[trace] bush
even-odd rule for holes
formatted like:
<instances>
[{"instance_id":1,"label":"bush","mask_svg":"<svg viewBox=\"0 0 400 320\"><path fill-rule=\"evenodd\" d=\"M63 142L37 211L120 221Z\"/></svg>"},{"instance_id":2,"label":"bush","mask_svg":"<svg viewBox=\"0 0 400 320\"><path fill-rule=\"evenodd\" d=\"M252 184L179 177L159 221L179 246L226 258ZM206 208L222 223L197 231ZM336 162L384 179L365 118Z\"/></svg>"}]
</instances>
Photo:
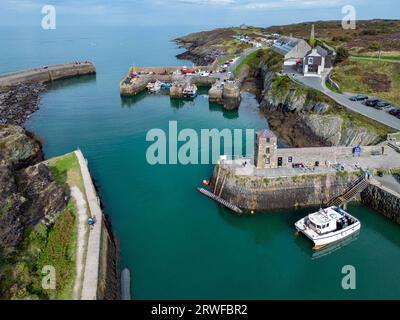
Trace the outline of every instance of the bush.
<instances>
[{"instance_id":1,"label":"bush","mask_svg":"<svg viewBox=\"0 0 400 320\"><path fill-rule=\"evenodd\" d=\"M347 49L343 47L339 47L337 50L336 62L339 63L340 63L347 60L348 59L350 55Z\"/></svg>"}]
</instances>

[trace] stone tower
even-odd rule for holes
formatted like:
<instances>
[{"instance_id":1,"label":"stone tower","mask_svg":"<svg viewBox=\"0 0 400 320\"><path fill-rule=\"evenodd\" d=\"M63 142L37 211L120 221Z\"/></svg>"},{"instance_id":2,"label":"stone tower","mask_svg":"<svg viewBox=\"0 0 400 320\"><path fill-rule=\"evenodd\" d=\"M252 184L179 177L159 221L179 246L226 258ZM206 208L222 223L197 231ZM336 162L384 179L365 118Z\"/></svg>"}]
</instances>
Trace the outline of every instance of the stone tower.
<instances>
[{"instance_id":1,"label":"stone tower","mask_svg":"<svg viewBox=\"0 0 400 320\"><path fill-rule=\"evenodd\" d=\"M270 130L264 130L256 132L256 139L254 165L258 168L278 168L277 153L277 138L275 134Z\"/></svg>"}]
</instances>

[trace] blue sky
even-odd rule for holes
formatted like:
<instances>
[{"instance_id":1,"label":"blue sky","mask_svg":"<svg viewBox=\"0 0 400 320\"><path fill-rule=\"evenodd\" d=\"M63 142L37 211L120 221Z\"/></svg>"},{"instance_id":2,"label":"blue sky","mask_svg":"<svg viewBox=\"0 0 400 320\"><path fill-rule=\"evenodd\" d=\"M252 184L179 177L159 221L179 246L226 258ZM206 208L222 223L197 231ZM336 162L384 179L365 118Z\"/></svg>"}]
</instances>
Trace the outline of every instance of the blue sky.
<instances>
[{"instance_id":1,"label":"blue sky","mask_svg":"<svg viewBox=\"0 0 400 320\"><path fill-rule=\"evenodd\" d=\"M14 26L18 25L31 26L39 25L42 17L41 8L46 4L53 4L57 10L57 25L148 25L176 25L221 26L230 26L245 23L252 25L265 26L305 21L326 20L336 20L342 18L341 8L345 5L353 5L357 11L357 19L387 18L392 19L400 18L400 1L396 0L244 0L44 0L0 0L0 25L7 25Z\"/></svg>"}]
</instances>

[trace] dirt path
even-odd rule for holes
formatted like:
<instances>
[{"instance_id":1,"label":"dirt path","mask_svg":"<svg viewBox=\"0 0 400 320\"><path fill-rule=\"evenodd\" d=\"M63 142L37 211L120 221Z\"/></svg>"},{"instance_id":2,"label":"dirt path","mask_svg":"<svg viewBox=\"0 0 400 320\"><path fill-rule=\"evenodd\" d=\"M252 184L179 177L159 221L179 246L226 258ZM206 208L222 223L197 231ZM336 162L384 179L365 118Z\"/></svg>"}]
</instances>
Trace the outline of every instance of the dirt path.
<instances>
[{"instance_id":1,"label":"dirt path","mask_svg":"<svg viewBox=\"0 0 400 320\"><path fill-rule=\"evenodd\" d=\"M85 261L85 247L87 235L87 229L86 224L88 217L86 200L85 200L84 196L77 186L73 186L71 189L71 194L75 201L76 202L78 219L77 221L78 225L77 247L76 260L76 268L77 272L74 286L73 291L73 300L80 300L83 281Z\"/></svg>"}]
</instances>

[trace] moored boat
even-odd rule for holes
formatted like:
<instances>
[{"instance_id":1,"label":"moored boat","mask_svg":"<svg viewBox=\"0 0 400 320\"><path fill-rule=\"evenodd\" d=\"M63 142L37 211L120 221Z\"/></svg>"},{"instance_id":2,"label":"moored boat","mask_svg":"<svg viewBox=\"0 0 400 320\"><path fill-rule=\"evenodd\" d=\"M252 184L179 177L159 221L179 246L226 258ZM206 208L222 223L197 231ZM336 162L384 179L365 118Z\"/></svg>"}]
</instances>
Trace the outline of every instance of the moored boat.
<instances>
[{"instance_id":1,"label":"moored boat","mask_svg":"<svg viewBox=\"0 0 400 320\"><path fill-rule=\"evenodd\" d=\"M162 82L161 82L157 80L158 81L152 82L150 82L146 87L148 90L149 91L153 93L158 92L161 88L162 86Z\"/></svg>"},{"instance_id":2,"label":"moored boat","mask_svg":"<svg viewBox=\"0 0 400 320\"><path fill-rule=\"evenodd\" d=\"M196 98L198 89L196 85L192 84L191 85L187 85L183 90L183 97L186 98L192 98L190 99Z\"/></svg>"},{"instance_id":3,"label":"moored boat","mask_svg":"<svg viewBox=\"0 0 400 320\"><path fill-rule=\"evenodd\" d=\"M347 212L338 207L330 207L326 209L321 209L317 212L311 214L297 222L295 224L297 231L303 234L312 241L315 243L315 249L318 249L330 244L344 239L352 235L361 229L361 224L359 220L351 215Z\"/></svg>"}]
</instances>

